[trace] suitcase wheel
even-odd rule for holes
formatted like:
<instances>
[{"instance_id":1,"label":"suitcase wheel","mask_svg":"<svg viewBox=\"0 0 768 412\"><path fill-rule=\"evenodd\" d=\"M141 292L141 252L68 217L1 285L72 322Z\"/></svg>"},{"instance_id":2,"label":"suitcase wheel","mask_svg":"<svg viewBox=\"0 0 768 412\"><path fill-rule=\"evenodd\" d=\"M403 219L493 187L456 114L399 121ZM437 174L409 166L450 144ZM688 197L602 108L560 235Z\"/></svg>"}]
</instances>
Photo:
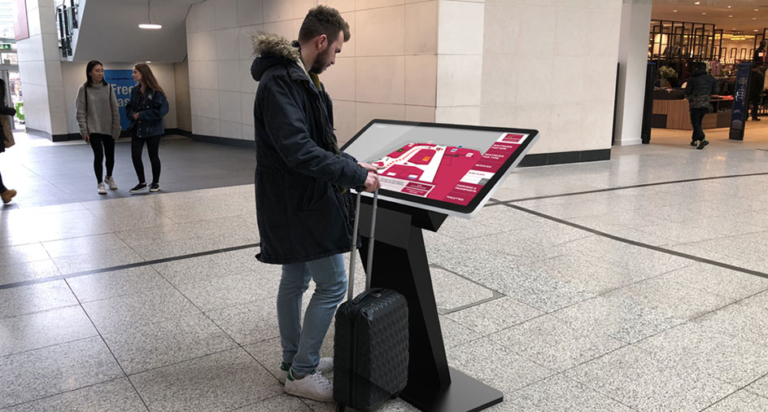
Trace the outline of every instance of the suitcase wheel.
<instances>
[{"instance_id":1,"label":"suitcase wheel","mask_svg":"<svg viewBox=\"0 0 768 412\"><path fill-rule=\"evenodd\" d=\"M336 408L336 411L339 412L344 412L346 407L345 405L339 404L338 404Z\"/></svg>"}]
</instances>

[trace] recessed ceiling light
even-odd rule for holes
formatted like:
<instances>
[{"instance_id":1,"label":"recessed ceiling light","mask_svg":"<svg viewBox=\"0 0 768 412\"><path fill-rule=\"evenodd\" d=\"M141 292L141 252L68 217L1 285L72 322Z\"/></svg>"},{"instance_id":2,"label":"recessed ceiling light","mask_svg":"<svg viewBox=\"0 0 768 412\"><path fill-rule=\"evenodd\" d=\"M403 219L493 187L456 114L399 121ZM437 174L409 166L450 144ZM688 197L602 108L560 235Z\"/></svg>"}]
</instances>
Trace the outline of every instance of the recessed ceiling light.
<instances>
[{"instance_id":1,"label":"recessed ceiling light","mask_svg":"<svg viewBox=\"0 0 768 412\"><path fill-rule=\"evenodd\" d=\"M700 5L700 1L697 1L693 4L697 5Z\"/></svg>"},{"instance_id":2,"label":"recessed ceiling light","mask_svg":"<svg viewBox=\"0 0 768 412\"><path fill-rule=\"evenodd\" d=\"M677 13L679 11L677 10L673 10L674 13Z\"/></svg>"},{"instance_id":3,"label":"recessed ceiling light","mask_svg":"<svg viewBox=\"0 0 768 412\"><path fill-rule=\"evenodd\" d=\"M757 20L757 18L752 18L752 20Z\"/></svg>"},{"instance_id":4,"label":"recessed ceiling light","mask_svg":"<svg viewBox=\"0 0 768 412\"><path fill-rule=\"evenodd\" d=\"M734 16L732 15L727 16L730 18L731 18Z\"/></svg>"},{"instance_id":5,"label":"recessed ceiling light","mask_svg":"<svg viewBox=\"0 0 768 412\"><path fill-rule=\"evenodd\" d=\"M704 12L703 11L702 15L706 15L708 13Z\"/></svg>"},{"instance_id":6,"label":"recessed ceiling light","mask_svg":"<svg viewBox=\"0 0 768 412\"><path fill-rule=\"evenodd\" d=\"M728 7L728 9L732 8L732 6L730 5L726 7Z\"/></svg>"}]
</instances>

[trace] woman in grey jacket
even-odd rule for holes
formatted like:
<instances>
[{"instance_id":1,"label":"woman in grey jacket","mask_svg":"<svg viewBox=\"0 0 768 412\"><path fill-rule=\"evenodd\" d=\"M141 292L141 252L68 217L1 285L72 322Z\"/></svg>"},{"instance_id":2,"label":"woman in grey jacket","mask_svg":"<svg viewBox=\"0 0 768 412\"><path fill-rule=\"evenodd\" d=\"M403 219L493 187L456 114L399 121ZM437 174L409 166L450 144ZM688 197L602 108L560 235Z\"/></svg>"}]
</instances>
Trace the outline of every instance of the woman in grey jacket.
<instances>
[{"instance_id":1,"label":"woman in grey jacket","mask_svg":"<svg viewBox=\"0 0 768 412\"><path fill-rule=\"evenodd\" d=\"M94 154L94 170L97 178L99 194L107 194L104 183L105 180L111 190L118 190L113 178L115 142L119 137L121 131L119 109L115 94L111 87L104 79L104 69L101 63L95 60L89 62L86 68L87 80L79 89L76 101L77 112L76 116L83 139L90 144ZM107 172L103 182L103 165L105 154Z\"/></svg>"}]
</instances>

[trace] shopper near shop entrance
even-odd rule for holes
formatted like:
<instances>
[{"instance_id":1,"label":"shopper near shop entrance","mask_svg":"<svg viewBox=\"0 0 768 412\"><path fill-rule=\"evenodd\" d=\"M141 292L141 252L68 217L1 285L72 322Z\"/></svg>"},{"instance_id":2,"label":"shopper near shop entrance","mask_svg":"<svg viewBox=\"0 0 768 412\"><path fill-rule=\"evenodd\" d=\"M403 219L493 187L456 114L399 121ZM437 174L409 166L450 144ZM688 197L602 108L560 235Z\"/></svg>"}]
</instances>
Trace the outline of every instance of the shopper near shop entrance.
<instances>
[{"instance_id":1,"label":"shopper near shop entrance","mask_svg":"<svg viewBox=\"0 0 768 412\"><path fill-rule=\"evenodd\" d=\"M750 81L749 94L749 99L751 106L751 117L752 121L760 121L759 114L759 107L762 100L764 84L765 81L763 68L756 66L752 70Z\"/></svg>"},{"instance_id":2,"label":"shopper near shop entrance","mask_svg":"<svg viewBox=\"0 0 768 412\"><path fill-rule=\"evenodd\" d=\"M710 143L706 140L702 123L705 116L709 111L710 107L711 96L717 94L718 90L718 85L716 79L707 73L706 64L702 63L696 63L695 70L692 74L685 89L685 93L689 102L691 122L693 129L691 146L696 146L698 150L703 148Z\"/></svg>"},{"instance_id":3,"label":"shopper near shop entrance","mask_svg":"<svg viewBox=\"0 0 768 412\"><path fill-rule=\"evenodd\" d=\"M281 381L289 394L325 402L333 402L333 385L323 374L332 371L333 359L320 357L320 349L336 310L346 294L347 280L343 254L352 248L353 235L354 203L349 187L373 192L380 187L375 167L357 161L348 154L341 152L334 132L332 102L318 76L335 63L336 56L350 37L349 27L336 9L320 6L309 11L299 31L299 40L292 43L278 36L265 34L254 37L256 58L251 69L253 78L259 82L254 109L257 166L255 176L257 220L261 238L261 252L257 257L261 262L282 265L282 275L277 298L277 313L282 349ZM316 286L301 326L302 297L311 279Z\"/></svg>"}]
</instances>

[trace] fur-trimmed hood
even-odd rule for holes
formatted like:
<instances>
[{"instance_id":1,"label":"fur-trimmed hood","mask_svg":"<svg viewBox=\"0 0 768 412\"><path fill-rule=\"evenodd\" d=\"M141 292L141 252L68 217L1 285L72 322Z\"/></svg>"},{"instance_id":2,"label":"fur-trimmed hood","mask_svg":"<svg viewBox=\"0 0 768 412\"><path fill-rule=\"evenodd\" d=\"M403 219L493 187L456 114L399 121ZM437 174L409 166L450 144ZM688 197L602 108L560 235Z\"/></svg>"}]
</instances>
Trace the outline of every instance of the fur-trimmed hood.
<instances>
[{"instance_id":1,"label":"fur-trimmed hood","mask_svg":"<svg viewBox=\"0 0 768 412\"><path fill-rule=\"evenodd\" d=\"M255 80L259 81L266 70L278 64L284 64L294 62L300 62L300 52L298 48L285 38L274 34L258 33L253 38L255 59L251 69L252 75Z\"/></svg>"}]
</instances>

